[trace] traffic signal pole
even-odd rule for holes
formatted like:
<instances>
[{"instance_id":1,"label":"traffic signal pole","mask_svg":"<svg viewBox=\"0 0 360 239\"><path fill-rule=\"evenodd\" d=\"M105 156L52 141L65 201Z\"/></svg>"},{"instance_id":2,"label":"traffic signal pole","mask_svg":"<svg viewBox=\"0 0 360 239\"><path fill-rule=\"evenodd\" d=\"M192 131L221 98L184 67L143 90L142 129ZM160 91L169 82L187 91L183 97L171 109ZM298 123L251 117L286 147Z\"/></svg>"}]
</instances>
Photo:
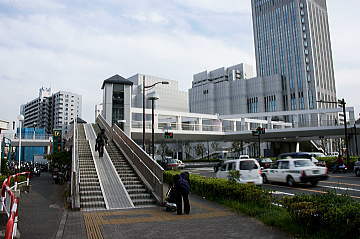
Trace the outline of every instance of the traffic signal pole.
<instances>
[{"instance_id":1,"label":"traffic signal pole","mask_svg":"<svg viewBox=\"0 0 360 239\"><path fill-rule=\"evenodd\" d=\"M344 119L345 136L346 151L346 155L347 165L349 166L350 157L349 153L349 149L348 134L347 126L346 111L346 103L344 99L342 99L342 100L338 102L340 103L343 109Z\"/></svg>"}]
</instances>

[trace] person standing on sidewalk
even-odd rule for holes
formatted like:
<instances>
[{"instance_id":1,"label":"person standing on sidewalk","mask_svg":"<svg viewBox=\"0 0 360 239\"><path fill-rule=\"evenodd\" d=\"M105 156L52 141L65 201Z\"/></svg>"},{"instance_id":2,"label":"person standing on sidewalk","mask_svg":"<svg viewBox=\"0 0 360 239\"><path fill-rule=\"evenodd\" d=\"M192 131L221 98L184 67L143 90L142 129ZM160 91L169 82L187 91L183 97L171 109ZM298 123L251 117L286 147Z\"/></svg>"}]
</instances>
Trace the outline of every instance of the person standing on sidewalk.
<instances>
[{"instance_id":1,"label":"person standing on sidewalk","mask_svg":"<svg viewBox=\"0 0 360 239\"><path fill-rule=\"evenodd\" d=\"M96 141L95 150L97 150L99 154L99 157L103 157L104 149L105 144L107 144L107 138L105 134L105 130L103 129L101 129L101 131L97 136Z\"/></svg>"},{"instance_id":2,"label":"person standing on sidewalk","mask_svg":"<svg viewBox=\"0 0 360 239\"><path fill-rule=\"evenodd\" d=\"M189 174L188 172L184 172L180 174L180 175L174 183L175 183L176 195L177 215L182 215L182 200L184 203L184 213L189 215L190 211L189 195L190 189L190 185Z\"/></svg>"}]
</instances>

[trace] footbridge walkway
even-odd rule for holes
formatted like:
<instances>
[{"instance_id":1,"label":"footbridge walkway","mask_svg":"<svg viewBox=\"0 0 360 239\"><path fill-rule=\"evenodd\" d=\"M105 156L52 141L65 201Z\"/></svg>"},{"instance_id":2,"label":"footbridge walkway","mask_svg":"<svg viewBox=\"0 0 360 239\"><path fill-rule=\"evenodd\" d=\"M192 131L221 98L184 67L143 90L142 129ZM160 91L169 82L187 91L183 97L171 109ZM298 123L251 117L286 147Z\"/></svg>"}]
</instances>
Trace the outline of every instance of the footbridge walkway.
<instances>
[{"instance_id":1,"label":"footbridge walkway","mask_svg":"<svg viewBox=\"0 0 360 239\"><path fill-rule=\"evenodd\" d=\"M97 120L96 124L75 124L74 130L72 135L73 145L71 185L72 205L73 209L79 209L84 211L103 210L125 209L154 206L158 203L159 205L163 200L163 169L155 162L134 142L115 125L111 127L107 124L105 120L100 116ZM99 157L95 149L96 135L103 128L108 139L108 143L105 148L103 157Z\"/></svg>"}]
</instances>

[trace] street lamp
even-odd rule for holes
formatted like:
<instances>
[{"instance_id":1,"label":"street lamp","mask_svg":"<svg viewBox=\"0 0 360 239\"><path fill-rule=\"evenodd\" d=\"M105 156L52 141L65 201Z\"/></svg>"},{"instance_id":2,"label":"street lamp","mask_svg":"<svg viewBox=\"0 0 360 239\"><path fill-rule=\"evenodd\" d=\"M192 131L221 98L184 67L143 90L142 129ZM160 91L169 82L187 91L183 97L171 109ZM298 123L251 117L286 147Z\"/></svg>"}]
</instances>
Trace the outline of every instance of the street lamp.
<instances>
[{"instance_id":1,"label":"street lamp","mask_svg":"<svg viewBox=\"0 0 360 239\"><path fill-rule=\"evenodd\" d=\"M33 124L34 132L33 138L35 141L36 135L36 128L37 124L35 121Z\"/></svg>"},{"instance_id":2,"label":"street lamp","mask_svg":"<svg viewBox=\"0 0 360 239\"><path fill-rule=\"evenodd\" d=\"M147 97L149 98L147 99L152 101L152 158L154 159L155 154L155 150L154 135L154 108L155 100L157 100L160 98L155 94L151 95L153 96Z\"/></svg>"},{"instance_id":3,"label":"street lamp","mask_svg":"<svg viewBox=\"0 0 360 239\"><path fill-rule=\"evenodd\" d=\"M20 129L19 136L19 153L18 166L18 170L20 173L20 169L21 153L21 146L22 130L22 123L24 120L24 116L20 114L17 118L19 122L19 131Z\"/></svg>"},{"instance_id":4,"label":"street lamp","mask_svg":"<svg viewBox=\"0 0 360 239\"><path fill-rule=\"evenodd\" d=\"M149 90L154 87L158 84L169 84L169 82L165 81L163 81L157 82L151 85L147 86L145 84L145 76L143 76L143 141L142 143L144 151L145 151L145 119L146 121L145 116L145 90L147 89Z\"/></svg>"},{"instance_id":5,"label":"street lamp","mask_svg":"<svg viewBox=\"0 0 360 239\"><path fill-rule=\"evenodd\" d=\"M342 100L334 101L326 101L322 100L316 101L320 103L338 104L339 107L342 107L344 117L344 121L345 137L346 152L346 156L347 164L349 163L350 158L349 151L348 134L347 127L346 110L346 103L344 99L340 99Z\"/></svg>"}]
</instances>

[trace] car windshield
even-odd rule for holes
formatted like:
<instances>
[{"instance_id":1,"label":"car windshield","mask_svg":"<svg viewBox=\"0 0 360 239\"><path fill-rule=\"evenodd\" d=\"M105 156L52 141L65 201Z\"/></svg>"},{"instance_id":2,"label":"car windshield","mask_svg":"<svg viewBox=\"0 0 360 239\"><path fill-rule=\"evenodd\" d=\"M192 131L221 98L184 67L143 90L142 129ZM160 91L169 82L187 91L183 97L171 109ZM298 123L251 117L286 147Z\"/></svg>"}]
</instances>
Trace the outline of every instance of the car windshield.
<instances>
[{"instance_id":1,"label":"car windshield","mask_svg":"<svg viewBox=\"0 0 360 239\"><path fill-rule=\"evenodd\" d=\"M174 159L167 159L167 163L170 164L174 164L179 163Z\"/></svg>"},{"instance_id":2,"label":"car windshield","mask_svg":"<svg viewBox=\"0 0 360 239\"><path fill-rule=\"evenodd\" d=\"M248 160L244 161L241 161L240 164L240 170L247 170L258 169L258 167L253 160Z\"/></svg>"},{"instance_id":3,"label":"car windshield","mask_svg":"<svg viewBox=\"0 0 360 239\"><path fill-rule=\"evenodd\" d=\"M314 166L314 164L309 160L298 160L294 161L294 166L297 167L301 167Z\"/></svg>"},{"instance_id":4,"label":"car windshield","mask_svg":"<svg viewBox=\"0 0 360 239\"><path fill-rule=\"evenodd\" d=\"M270 159L262 159L261 162L266 163L271 163L273 161Z\"/></svg>"}]
</instances>

